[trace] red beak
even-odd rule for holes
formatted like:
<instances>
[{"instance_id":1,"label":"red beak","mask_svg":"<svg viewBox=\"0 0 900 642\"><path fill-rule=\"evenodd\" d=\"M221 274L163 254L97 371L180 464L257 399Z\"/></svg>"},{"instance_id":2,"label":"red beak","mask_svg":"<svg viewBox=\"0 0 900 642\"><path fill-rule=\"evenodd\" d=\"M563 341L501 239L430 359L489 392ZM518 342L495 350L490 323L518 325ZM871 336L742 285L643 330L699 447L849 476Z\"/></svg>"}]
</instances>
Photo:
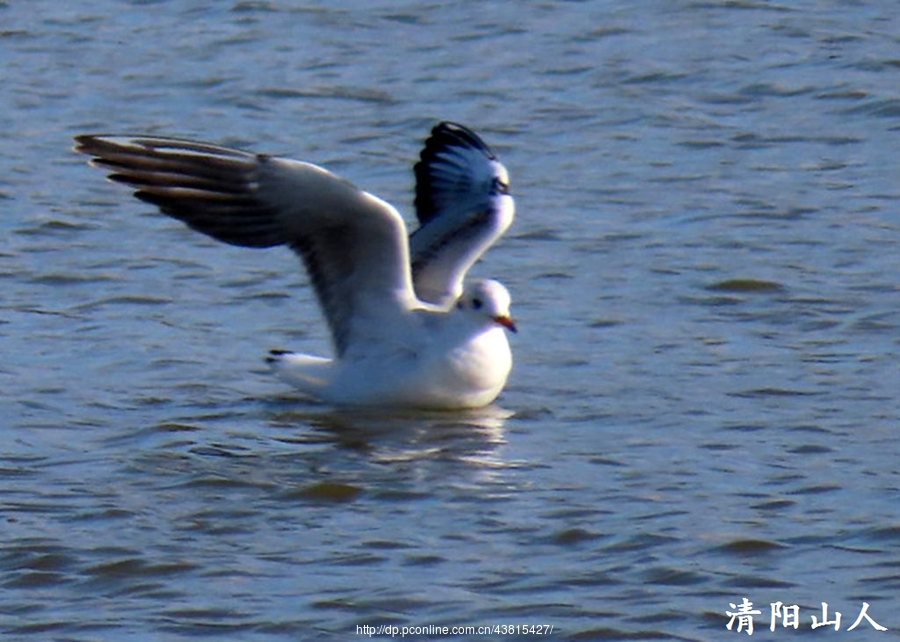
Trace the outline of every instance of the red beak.
<instances>
[{"instance_id":1,"label":"red beak","mask_svg":"<svg viewBox=\"0 0 900 642\"><path fill-rule=\"evenodd\" d=\"M493 320L498 324L506 328L512 332L517 334L517 329L515 324L513 320L510 316L503 315L493 317Z\"/></svg>"}]
</instances>

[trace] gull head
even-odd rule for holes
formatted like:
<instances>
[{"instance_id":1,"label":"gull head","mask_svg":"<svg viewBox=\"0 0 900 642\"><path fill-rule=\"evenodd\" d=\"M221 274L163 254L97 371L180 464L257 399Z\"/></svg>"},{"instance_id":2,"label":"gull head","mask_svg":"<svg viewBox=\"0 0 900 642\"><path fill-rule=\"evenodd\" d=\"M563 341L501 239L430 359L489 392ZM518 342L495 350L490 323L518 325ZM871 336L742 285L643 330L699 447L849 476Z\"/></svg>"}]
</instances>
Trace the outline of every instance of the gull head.
<instances>
[{"instance_id":1,"label":"gull head","mask_svg":"<svg viewBox=\"0 0 900 642\"><path fill-rule=\"evenodd\" d=\"M498 281L486 279L474 281L468 285L457 301L456 307L470 318L482 323L496 324L504 327L513 332L518 332L510 313L511 298L506 288Z\"/></svg>"}]
</instances>

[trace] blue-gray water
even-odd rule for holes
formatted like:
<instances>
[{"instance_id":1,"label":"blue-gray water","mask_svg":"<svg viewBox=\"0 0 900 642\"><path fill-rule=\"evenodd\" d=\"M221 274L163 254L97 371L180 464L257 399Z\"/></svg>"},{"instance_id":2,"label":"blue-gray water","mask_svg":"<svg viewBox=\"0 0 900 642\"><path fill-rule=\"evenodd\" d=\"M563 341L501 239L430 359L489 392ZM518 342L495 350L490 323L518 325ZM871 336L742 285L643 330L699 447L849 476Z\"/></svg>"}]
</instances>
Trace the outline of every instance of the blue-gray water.
<instances>
[{"instance_id":1,"label":"blue-gray water","mask_svg":"<svg viewBox=\"0 0 900 642\"><path fill-rule=\"evenodd\" d=\"M729 603L754 602L757 637L781 640L812 633L810 616L842 612L841 639L897 639L900 583L900 286L900 15L894 2L429 2L52 2L0 2L0 132L0 347L0 630L13 640L355 639L357 626L553 624L552 639L726 639ZM475 127L499 153L511 172L519 219L474 271L506 282L514 297L516 370L495 409L467 415L386 416L337 412L302 401L267 373L261 358L269 347L327 351L325 328L295 257L285 250L251 251L217 245L136 201L69 150L72 135L86 131L147 132L196 138L319 162L412 213L412 163L429 128L442 118ZM771 602L800 606L800 627L769 631ZM848 634L865 601L882 634L865 619Z\"/></svg>"}]
</instances>

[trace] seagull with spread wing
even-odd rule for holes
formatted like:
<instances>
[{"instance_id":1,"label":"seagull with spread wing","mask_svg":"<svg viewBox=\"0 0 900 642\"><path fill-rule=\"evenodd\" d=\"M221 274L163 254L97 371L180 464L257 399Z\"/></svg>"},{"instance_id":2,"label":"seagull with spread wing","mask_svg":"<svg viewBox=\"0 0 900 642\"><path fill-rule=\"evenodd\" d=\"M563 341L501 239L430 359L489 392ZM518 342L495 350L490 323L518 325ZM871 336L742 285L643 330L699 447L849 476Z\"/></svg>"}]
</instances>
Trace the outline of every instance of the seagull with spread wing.
<instances>
[{"instance_id":1,"label":"seagull with spread wing","mask_svg":"<svg viewBox=\"0 0 900 642\"><path fill-rule=\"evenodd\" d=\"M444 121L433 128L415 167L418 228L409 238L402 217L393 206L324 169L306 162L230 149L211 144L151 136L77 135L75 151L93 156L92 164L110 171L109 179L135 187L134 195L202 233L232 245L261 248L287 245L302 258L329 326L335 354L333 359L273 349L266 359L278 375L308 395L331 404L444 409L474 408L490 404L503 389L513 364L505 330L517 331L509 313L510 297L505 287L492 279L463 284L467 271L511 224L515 213L506 170L477 134L460 125Z\"/></svg>"}]
</instances>

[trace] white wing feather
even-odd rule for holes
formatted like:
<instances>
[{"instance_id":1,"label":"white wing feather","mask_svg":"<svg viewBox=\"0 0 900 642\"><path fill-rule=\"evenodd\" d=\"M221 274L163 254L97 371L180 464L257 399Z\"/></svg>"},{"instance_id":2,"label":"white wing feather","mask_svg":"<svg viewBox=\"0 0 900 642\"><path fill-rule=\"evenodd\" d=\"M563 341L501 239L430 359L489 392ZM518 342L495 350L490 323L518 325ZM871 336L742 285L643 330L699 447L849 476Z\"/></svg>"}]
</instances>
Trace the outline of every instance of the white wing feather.
<instances>
[{"instance_id":1,"label":"white wing feather","mask_svg":"<svg viewBox=\"0 0 900 642\"><path fill-rule=\"evenodd\" d=\"M136 187L135 196L160 208L163 212L212 237L234 245L253 247L290 246L303 258L330 327L337 355L342 357L351 346L383 336L387 341L392 327L402 315L419 305L412 287L406 228L400 215L392 206L318 166L303 162L250 153L207 144L168 138L84 135L77 137L77 151L94 156L93 164L111 170L110 179Z\"/></svg>"}]
</instances>

